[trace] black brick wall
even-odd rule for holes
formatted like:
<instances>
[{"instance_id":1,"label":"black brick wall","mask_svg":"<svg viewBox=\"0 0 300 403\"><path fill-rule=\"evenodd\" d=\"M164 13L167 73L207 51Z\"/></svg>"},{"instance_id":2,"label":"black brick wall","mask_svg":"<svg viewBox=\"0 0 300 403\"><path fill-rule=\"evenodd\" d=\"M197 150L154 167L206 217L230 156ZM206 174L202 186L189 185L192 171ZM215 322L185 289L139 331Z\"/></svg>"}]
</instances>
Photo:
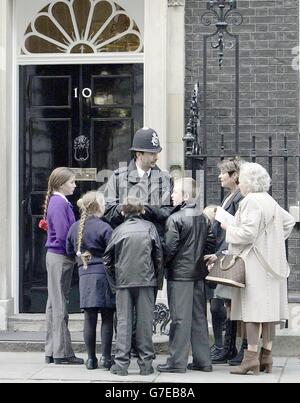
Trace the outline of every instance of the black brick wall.
<instances>
[{"instance_id":1,"label":"black brick wall","mask_svg":"<svg viewBox=\"0 0 300 403\"><path fill-rule=\"evenodd\" d=\"M256 137L257 156L268 153L269 137L272 137L273 153L277 155L283 153L284 143L284 135L287 135L288 155L299 155L299 137L298 133L299 115L299 72L292 69L292 62L296 55L292 53L292 49L299 45L299 5L297 0L238 0L238 9L244 17L243 25L228 29L233 33L239 35L240 47L240 126L239 135L240 155L250 155L253 136ZM234 49L227 49L224 53L224 63L222 71L218 66L218 52L211 49L208 41L207 100L207 155L220 151L222 133L225 138L225 153L235 155L234 103L235 99ZM212 33L215 29L201 24L201 16L206 10L206 0L186 0L185 13L186 45L186 121L189 113L191 95L195 82L200 81L200 92L203 87L203 34ZM298 225L289 241L289 259L292 270L289 282L290 296L300 295L300 234ZM284 165L284 158L273 158L273 166L271 174L273 183L272 191L275 198L283 207L285 206ZM288 161L288 206L298 203L300 190L299 159L291 157ZM218 170L216 166L218 158L207 158L207 185L206 189L208 203L220 203L221 191L217 182ZM269 168L268 158L256 158L258 162ZM200 94L200 107L203 112L203 94ZM205 134L201 131L201 141Z\"/></svg>"}]
</instances>

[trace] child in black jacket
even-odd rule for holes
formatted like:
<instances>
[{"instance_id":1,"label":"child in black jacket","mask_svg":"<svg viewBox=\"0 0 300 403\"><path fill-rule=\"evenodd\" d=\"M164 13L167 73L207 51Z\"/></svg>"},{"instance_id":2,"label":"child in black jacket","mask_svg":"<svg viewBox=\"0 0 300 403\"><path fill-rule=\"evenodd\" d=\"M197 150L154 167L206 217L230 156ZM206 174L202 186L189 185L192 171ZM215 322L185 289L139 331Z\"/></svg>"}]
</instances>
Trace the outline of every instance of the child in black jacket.
<instances>
[{"instance_id":1,"label":"child in black jacket","mask_svg":"<svg viewBox=\"0 0 300 403\"><path fill-rule=\"evenodd\" d=\"M212 370L208 334L208 327L206 317L206 304L204 280L207 274L207 270L204 260L204 254L214 253L215 243L214 237L211 231L210 223L206 216L200 213L199 209L194 201L197 194L197 183L191 178L182 178L175 181L172 199L175 206L181 206L180 210L169 217L166 226L167 279L168 300L171 318L169 348L170 355L166 364L157 366L159 372L178 372L182 373L189 369L210 372ZM188 357L190 344L192 345L193 363L188 365Z\"/></svg>"},{"instance_id":2,"label":"child in black jacket","mask_svg":"<svg viewBox=\"0 0 300 403\"><path fill-rule=\"evenodd\" d=\"M119 375L127 375L130 362L130 355L132 335L133 315L135 308L136 314L136 345L139 358L138 363L141 375L148 375L154 372L152 365L154 350L152 336L153 317L155 300L155 291L162 288L163 278L163 253L160 239L154 224L141 218L144 208L142 202L136 198L128 197L123 206L122 211L125 217L125 222L115 229L105 252L104 261L106 268L106 273L112 290L116 292L117 324L117 341L115 363L111 368L111 373Z\"/></svg>"}]
</instances>

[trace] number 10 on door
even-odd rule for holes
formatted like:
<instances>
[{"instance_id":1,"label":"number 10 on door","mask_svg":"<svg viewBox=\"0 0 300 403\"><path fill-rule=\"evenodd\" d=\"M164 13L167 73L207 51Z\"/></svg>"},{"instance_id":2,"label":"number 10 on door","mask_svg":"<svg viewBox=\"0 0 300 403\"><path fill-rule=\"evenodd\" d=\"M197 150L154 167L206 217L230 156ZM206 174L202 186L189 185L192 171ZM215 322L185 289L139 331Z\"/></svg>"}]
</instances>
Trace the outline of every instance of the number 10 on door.
<instances>
[{"instance_id":1,"label":"number 10 on door","mask_svg":"<svg viewBox=\"0 0 300 403\"><path fill-rule=\"evenodd\" d=\"M81 92L82 96L85 98L90 98L92 95L92 90L89 88L84 88ZM80 93L80 90L78 88L74 88L74 97L77 98L78 98L78 93Z\"/></svg>"}]
</instances>

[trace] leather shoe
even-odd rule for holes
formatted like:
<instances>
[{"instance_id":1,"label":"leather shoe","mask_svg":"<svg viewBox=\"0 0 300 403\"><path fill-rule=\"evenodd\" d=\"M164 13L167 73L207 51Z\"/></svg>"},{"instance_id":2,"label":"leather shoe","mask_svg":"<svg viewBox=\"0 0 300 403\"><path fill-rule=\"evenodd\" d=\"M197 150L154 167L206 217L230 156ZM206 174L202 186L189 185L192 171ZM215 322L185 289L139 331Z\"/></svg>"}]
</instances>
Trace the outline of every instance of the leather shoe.
<instances>
[{"instance_id":1,"label":"leather shoe","mask_svg":"<svg viewBox=\"0 0 300 403\"><path fill-rule=\"evenodd\" d=\"M71 357L59 358L54 358L54 363L57 365L82 365L84 364L84 360L75 356Z\"/></svg>"},{"instance_id":2,"label":"leather shoe","mask_svg":"<svg viewBox=\"0 0 300 403\"><path fill-rule=\"evenodd\" d=\"M177 368L171 367L167 364L159 364L157 367L157 371L162 372L180 373L185 373L186 371L186 369L184 368Z\"/></svg>"},{"instance_id":3,"label":"leather shoe","mask_svg":"<svg viewBox=\"0 0 300 403\"><path fill-rule=\"evenodd\" d=\"M145 376L150 375L154 373L154 368L152 367L148 368L140 368L140 375Z\"/></svg>"},{"instance_id":4,"label":"leather shoe","mask_svg":"<svg viewBox=\"0 0 300 403\"><path fill-rule=\"evenodd\" d=\"M191 364L188 364L187 368L188 370L192 370L206 372L212 372L213 370L212 366L207 366L201 367L197 366L193 363L189 363Z\"/></svg>"},{"instance_id":5,"label":"leather shoe","mask_svg":"<svg viewBox=\"0 0 300 403\"><path fill-rule=\"evenodd\" d=\"M110 368L110 372L113 374L120 376L127 376L128 374L128 372L126 368L123 368L116 364L115 364Z\"/></svg>"},{"instance_id":6,"label":"leather shoe","mask_svg":"<svg viewBox=\"0 0 300 403\"><path fill-rule=\"evenodd\" d=\"M139 356L139 355L136 349L134 348L132 348L130 352L130 357L133 358L138 358Z\"/></svg>"},{"instance_id":7,"label":"leather shoe","mask_svg":"<svg viewBox=\"0 0 300 403\"><path fill-rule=\"evenodd\" d=\"M102 356L100 359L99 368L110 369L114 363L114 362L113 358L106 358Z\"/></svg>"},{"instance_id":8,"label":"leather shoe","mask_svg":"<svg viewBox=\"0 0 300 403\"><path fill-rule=\"evenodd\" d=\"M45 356L45 362L46 364L50 364L54 363L54 360L52 356Z\"/></svg>"},{"instance_id":9,"label":"leather shoe","mask_svg":"<svg viewBox=\"0 0 300 403\"><path fill-rule=\"evenodd\" d=\"M86 362L86 368L89 370L93 370L98 368L98 359L95 357L91 358L88 358Z\"/></svg>"}]
</instances>

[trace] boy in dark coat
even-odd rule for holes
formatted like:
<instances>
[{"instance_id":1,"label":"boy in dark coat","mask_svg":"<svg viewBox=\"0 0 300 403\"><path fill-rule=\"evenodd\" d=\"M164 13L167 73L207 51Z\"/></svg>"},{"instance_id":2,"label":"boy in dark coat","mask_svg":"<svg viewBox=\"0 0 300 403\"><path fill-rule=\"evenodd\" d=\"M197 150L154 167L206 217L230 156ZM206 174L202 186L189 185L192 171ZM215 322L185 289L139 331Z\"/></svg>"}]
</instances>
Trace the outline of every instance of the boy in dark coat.
<instances>
[{"instance_id":1,"label":"boy in dark coat","mask_svg":"<svg viewBox=\"0 0 300 403\"><path fill-rule=\"evenodd\" d=\"M125 217L125 222L115 229L105 252L104 259L107 277L112 289L116 294L117 318L117 341L115 363L111 368L111 373L119 375L128 375L128 368L130 364L130 356L133 321L133 313L135 308L137 318L136 331L136 341L138 356L138 363L141 375L148 375L154 372L152 365L154 350L152 338L153 315L156 289L161 289L163 282L163 253L160 239L154 224L141 218L144 208L142 202L136 198L128 197L123 206L122 211Z\"/></svg>"},{"instance_id":2,"label":"boy in dark coat","mask_svg":"<svg viewBox=\"0 0 300 403\"><path fill-rule=\"evenodd\" d=\"M197 193L197 184L192 178L180 178L175 182L172 197L174 206L181 206L179 211L170 216L166 225L167 280L168 299L171 317L169 348L170 355L165 365L158 365L157 370L161 372L186 372L186 368L208 372L212 371L206 314L206 303L204 281L207 274L207 270L203 259L205 254L212 253L215 247L215 242L208 218L200 213L194 201ZM188 365L188 357L190 344L192 345L193 363Z\"/></svg>"}]
</instances>

